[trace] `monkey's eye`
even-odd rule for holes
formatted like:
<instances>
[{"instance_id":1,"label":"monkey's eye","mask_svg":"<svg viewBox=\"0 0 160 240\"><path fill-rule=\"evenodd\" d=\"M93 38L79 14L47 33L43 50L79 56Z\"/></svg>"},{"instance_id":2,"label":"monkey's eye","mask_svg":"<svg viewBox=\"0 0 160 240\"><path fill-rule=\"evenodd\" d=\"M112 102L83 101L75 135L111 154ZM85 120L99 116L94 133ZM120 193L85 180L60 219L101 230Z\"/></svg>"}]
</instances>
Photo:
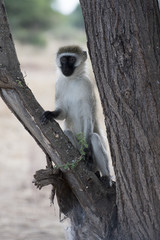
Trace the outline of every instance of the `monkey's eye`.
<instances>
[{"instance_id":1,"label":"monkey's eye","mask_svg":"<svg viewBox=\"0 0 160 240\"><path fill-rule=\"evenodd\" d=\"M61 63L66 63L67 62L67 58L64 56L60 58Z\"/></svg>"},{"instance_id":2,"label":"monkey's eye","mask_svg":"<svg viewBox=\"0 0 160 240\"><path fill-rule=\"evenodd\" d=\"M76 57L72 56L69 58L69 63L74 64L76 61Z\"/></svg>"}]
</instances>

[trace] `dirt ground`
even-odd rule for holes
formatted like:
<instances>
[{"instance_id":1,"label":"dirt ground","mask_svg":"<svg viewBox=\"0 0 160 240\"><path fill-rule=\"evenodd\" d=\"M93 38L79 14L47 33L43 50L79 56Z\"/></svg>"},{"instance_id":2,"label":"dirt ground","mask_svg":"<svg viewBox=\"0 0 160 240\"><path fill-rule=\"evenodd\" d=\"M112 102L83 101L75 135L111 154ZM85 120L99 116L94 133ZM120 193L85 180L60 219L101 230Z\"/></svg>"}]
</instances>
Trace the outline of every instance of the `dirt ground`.
<instances>
[{"instance_id":1,"label":"dirt ground","mask_svg":"<svg viewBox=\"0 0 160 240\"><path fill-rule=\"evenodd\" d=\"M0 180L0 240L54 240L63 240L65 233L66 223L59 223L59 213L57 204L50 207L49 194L50 196L50 186L40 191L36 189L32 182L35 171L45 167L46 165L44 154L32 138L15 117L0 98ZM41 50L28 46L16 45L18 57L21 64L21 68L27 84L29 86L40 103L45 109L53 109L54 105L54 90L55 68L54 60L57 47L62 44L53 42L45 49Z\"/></svg>"}]
</instances>

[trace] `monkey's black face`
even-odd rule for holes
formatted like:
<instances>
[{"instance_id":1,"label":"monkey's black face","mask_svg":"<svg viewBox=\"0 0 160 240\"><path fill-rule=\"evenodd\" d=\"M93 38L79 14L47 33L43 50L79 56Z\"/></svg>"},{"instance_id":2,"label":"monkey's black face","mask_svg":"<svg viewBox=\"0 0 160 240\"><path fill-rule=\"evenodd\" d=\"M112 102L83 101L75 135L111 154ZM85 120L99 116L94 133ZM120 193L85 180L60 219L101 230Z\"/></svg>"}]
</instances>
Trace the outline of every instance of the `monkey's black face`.
<instances>
[{"instance_id":1,"label":"monkey's black face","mask_svg":"<svg viewBox=\"0 0 160 240\"><path fill-rule=\"evenodd\" d=\"M66 77L67 75L67 77L72 75L76 67L75 66L76 61L76 57L72 56L62 56L60 59L61 64L61 68L62 72Z\"/></svg>"}]
</instances>

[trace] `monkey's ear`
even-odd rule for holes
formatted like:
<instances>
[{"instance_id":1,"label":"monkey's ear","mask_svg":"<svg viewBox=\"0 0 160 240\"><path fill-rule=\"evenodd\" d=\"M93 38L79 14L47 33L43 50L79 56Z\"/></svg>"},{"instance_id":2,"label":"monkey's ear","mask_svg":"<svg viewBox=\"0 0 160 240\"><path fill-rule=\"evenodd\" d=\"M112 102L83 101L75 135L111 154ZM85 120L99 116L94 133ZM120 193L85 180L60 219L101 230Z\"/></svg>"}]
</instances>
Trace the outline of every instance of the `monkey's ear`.
<instances>
[{"instance_id":1,"label":"monkey's ear","mask_svg":"<svg viewBox=\"0 0 160 240\"><path fill-rule=\"evenodd\" d=\"M87 58L87 52L85 51L83 51L83 58L85 62Z\"/></svg>"}]
</instances>

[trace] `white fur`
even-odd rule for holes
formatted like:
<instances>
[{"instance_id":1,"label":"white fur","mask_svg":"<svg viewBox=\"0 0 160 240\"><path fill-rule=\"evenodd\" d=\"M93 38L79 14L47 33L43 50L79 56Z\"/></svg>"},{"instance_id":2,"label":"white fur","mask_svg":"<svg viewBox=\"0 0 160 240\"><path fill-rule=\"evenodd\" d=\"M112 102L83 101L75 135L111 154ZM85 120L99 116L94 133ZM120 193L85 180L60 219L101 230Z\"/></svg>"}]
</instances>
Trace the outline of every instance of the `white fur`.
<instances>
[{"instance_id":1,"label":"white fur","mask_svg":"<svg viewBox=\"0 0 160 240\"><path fill-rule=\"evenodd\" d=\"M91 129L92 127L92 109L90 106L94 99L93 91L92 86L88 78L87 78L81 73L80 75L80 69L76 73L71 76L73 77L65 77L65 76L61 74L56 83L56 108L60 108L63 112L63 114L65 121L66 128L68 128L75 134L77 134L83 132L86 138L86 133L85 129L86 127L84 124L85 121L88 121L88 126L89 124Z\"/></svg>"},{"instance_id":2,"label":"white fur","mask_svg":"<svg viewBox=\"0 0 160 240\"><path fill-rule=\"evenodd\" d=\"M108 157L100 137L99 134L98 126L96 118L96 102L93 88L92 84L88 78L86 74L84 61L82 57L72 53L64 53L57 57L58 74L58 78L56 82L56 109L61 109L62 113L56 118L61 120L65 119L65 131L66 135L70 138L71 142L77 147L77 143L75 143L75 136L80 133L83 133L85 137L87 142L91 145L93 156L97 164L97 168L101 171L102 175L106 175L110 177L108 165ZM60 56L64 56L66 55L76 56L77 59L76 64L76 68L72 76L68 77L64 76L61 71L60 67Z\"/></svg>"}]
</instances>

